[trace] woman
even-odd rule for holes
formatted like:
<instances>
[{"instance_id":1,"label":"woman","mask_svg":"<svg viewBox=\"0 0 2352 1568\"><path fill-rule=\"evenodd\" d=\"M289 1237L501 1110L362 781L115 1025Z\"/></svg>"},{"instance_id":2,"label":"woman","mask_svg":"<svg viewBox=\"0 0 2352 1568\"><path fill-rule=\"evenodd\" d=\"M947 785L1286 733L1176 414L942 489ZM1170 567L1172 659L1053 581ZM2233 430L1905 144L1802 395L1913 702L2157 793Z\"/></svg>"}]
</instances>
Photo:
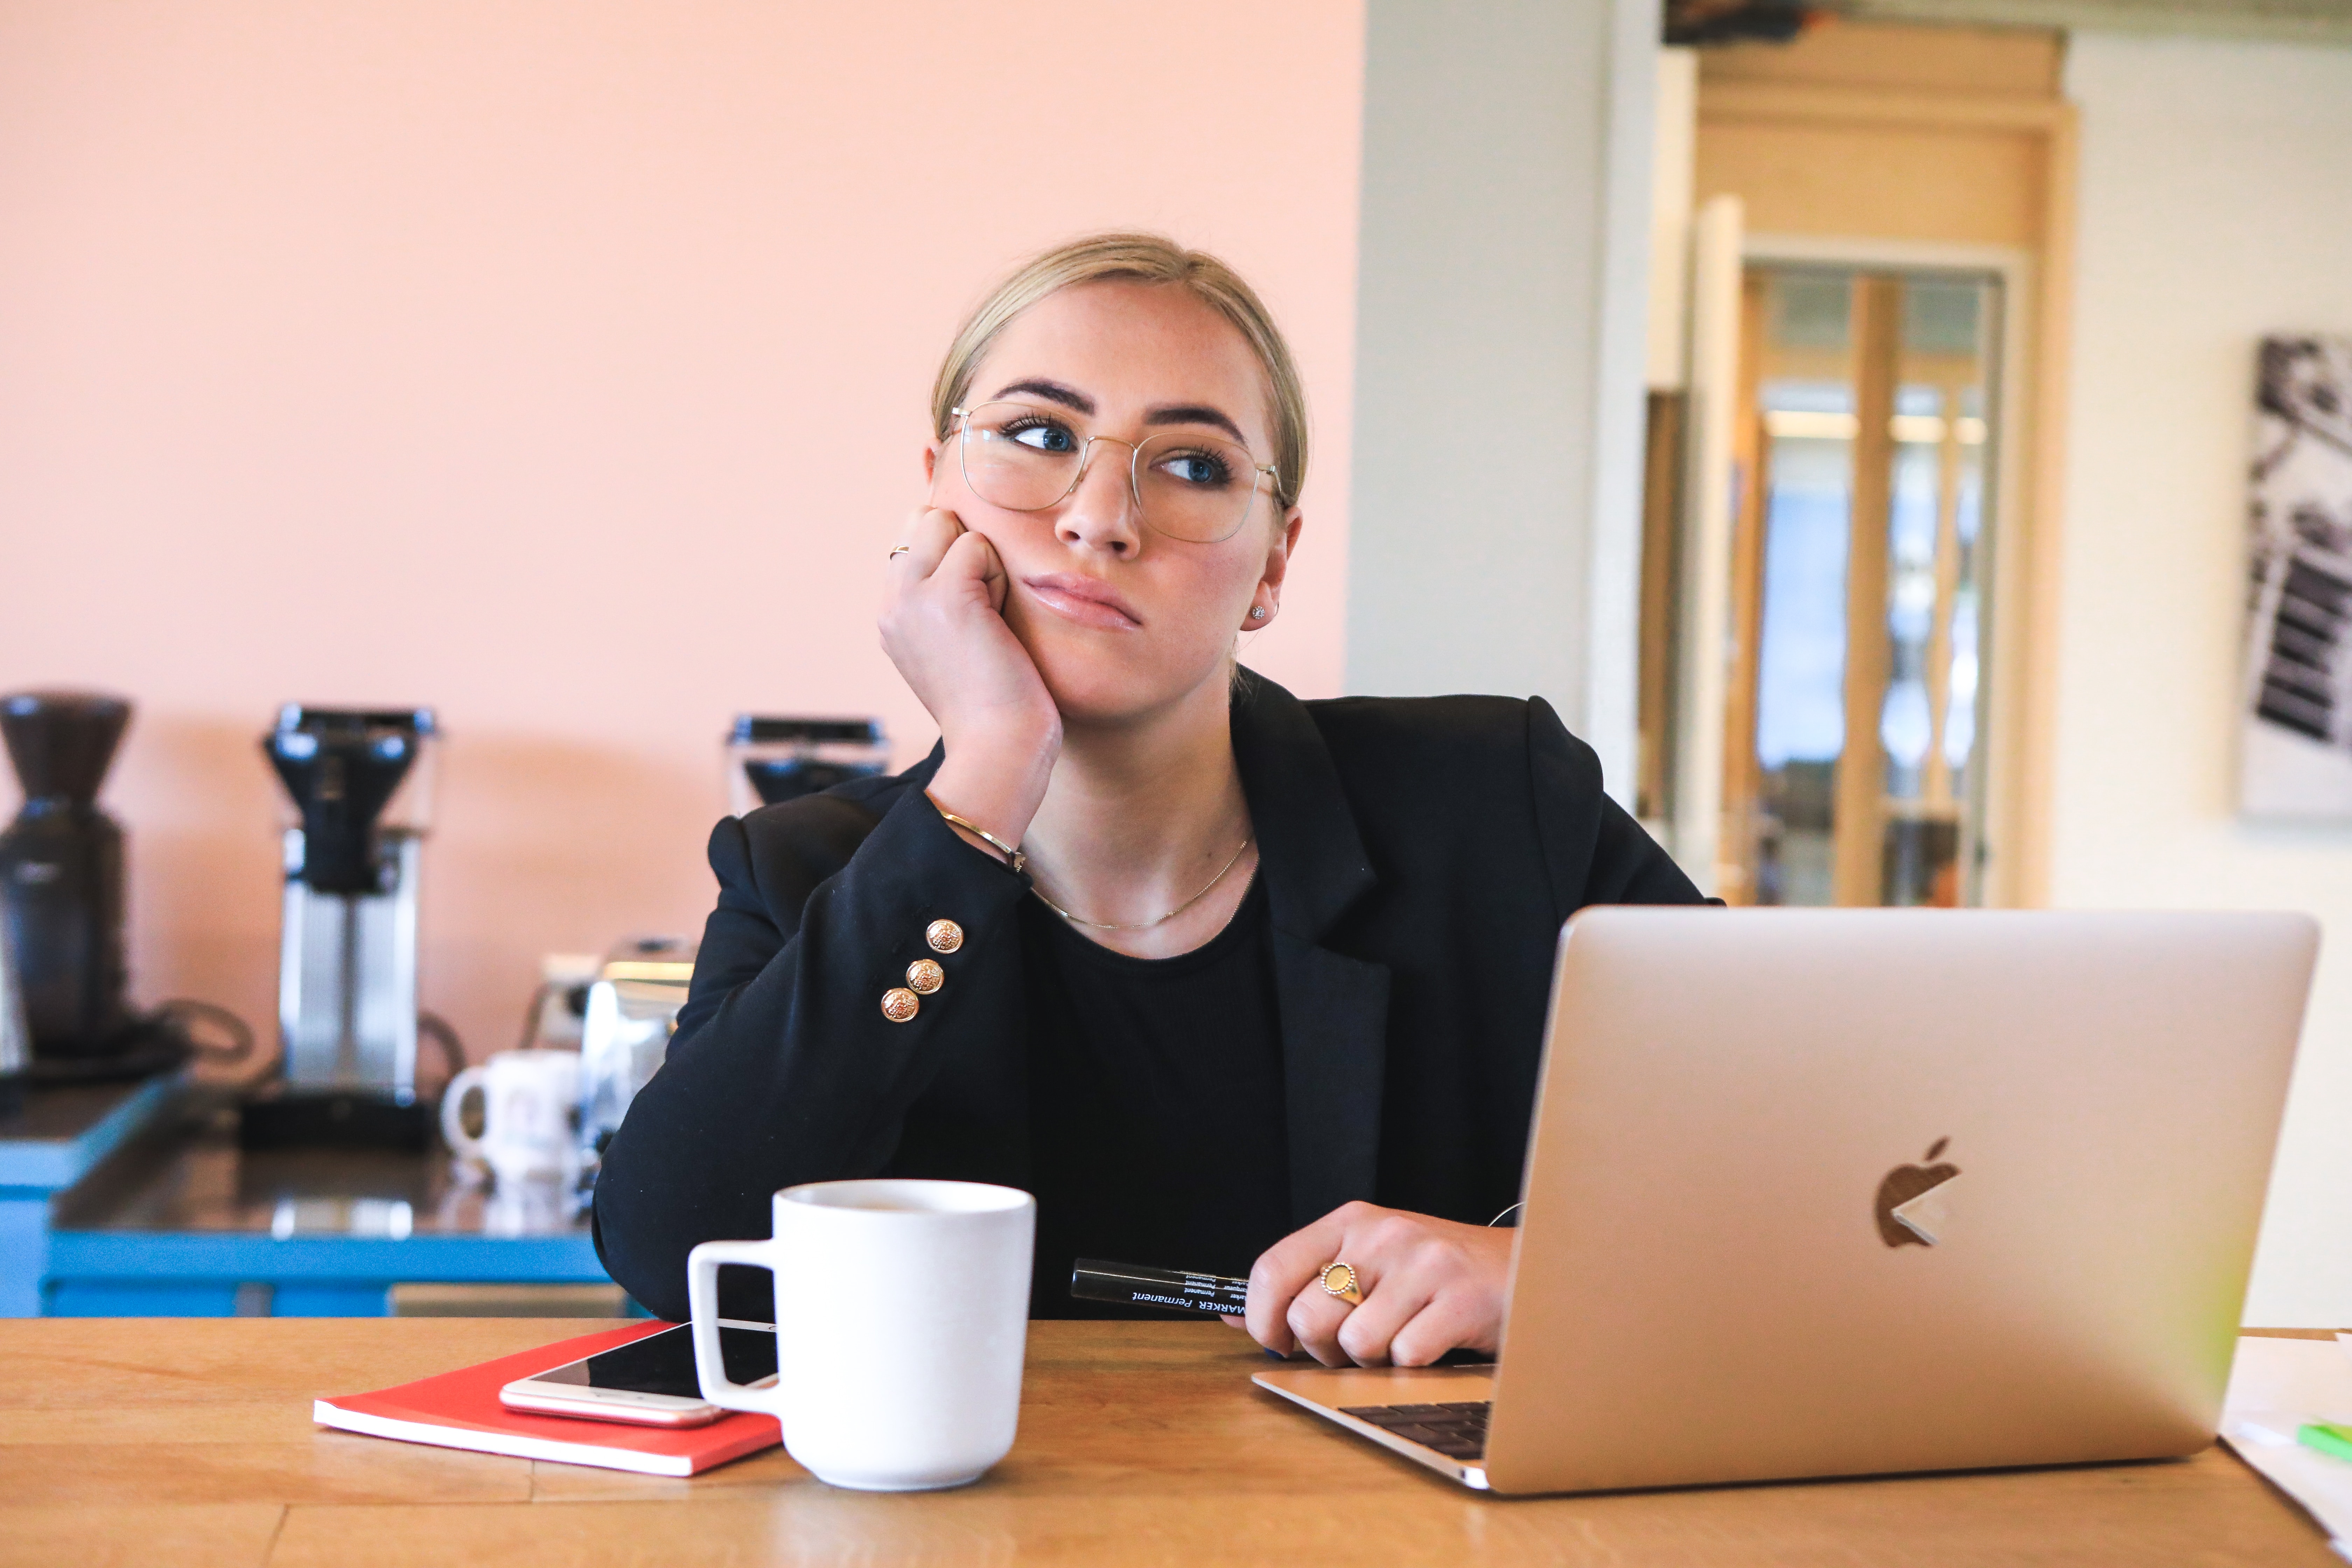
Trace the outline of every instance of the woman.
<instances>
[{"instance_id":1,"label":"woman","mask_svg":"<svg viewBox=\"0 0 2352 1568\"><path fill-rule=\"evenodd\" d=\"M720 822L709 849L721 889L666 1066L638 1098L609 1151L595 1193L599 1249L615 1279L662 1316L685 1314L685 1252L702 1239L765 1236L771 1192L795 1183L882 1173L1005 1182L1038 1195L1034 1313L1066 1317L1075 1257L1250 1275L1247 1329L1269 1349L1339 1364L1426 1364L1451 1349L1498 1349L1510 1234L1490 1224L1517 1199L1556 932L1585 903L1696 901L1692 885L1602 791L1598 762L1540 700L1300 700L1234 664L1237 634L1272 624L1299 537L1307 432L1299 379L1284 341L1249 287L1217 260L1152 236L1105 235L1054 249L1007 279L963 327L940 371L924 464L931 492L887 560L882 645L940 726L941 743L916 768ZM769 1282L730 1279L729 1312L765 1319Z\"/></svg>"}]
</instances>

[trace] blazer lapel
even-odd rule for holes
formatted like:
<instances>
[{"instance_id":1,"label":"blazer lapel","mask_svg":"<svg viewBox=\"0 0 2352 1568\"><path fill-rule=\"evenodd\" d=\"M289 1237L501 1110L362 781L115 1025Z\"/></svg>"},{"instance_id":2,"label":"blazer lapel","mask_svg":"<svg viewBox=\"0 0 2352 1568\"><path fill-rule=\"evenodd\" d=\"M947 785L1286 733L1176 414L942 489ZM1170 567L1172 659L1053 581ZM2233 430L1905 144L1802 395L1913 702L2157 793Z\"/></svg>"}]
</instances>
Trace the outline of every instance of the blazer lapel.
<instances>
[{"instance_id":1,"label":"blazer lapel","mask_svg":"<svg viewBox=\"0 0 2352 1568\"><path fill-rule=\"evenodd\" d=\"M1238 680L1230 719L1237 764L1255 825L1274 929L1273 953L1284 1065L1293 1223L1303 1226L1349 1200L1373 1198L1377 1182L1390 975L1387 966L1344 955L1323 943L1347 910L1378 885L1328 750L1305 706L1283 688L1244 669Z\"/></svg>"},{"instance_id":2,"label":"blazer lapel","mask_svg":"<svg viewBox=\"0 0 2352 1568\"><path fill-rule=\"evenodd\" d=\"M1345 957L1276 927L1273 942L1284 1064L1293 1226L1303 1226L1352 1199L1372 1199L1376 1191L1384 1067L1385 1026L1390 976L1387 966Z\"/></svg>"}]
</instances>

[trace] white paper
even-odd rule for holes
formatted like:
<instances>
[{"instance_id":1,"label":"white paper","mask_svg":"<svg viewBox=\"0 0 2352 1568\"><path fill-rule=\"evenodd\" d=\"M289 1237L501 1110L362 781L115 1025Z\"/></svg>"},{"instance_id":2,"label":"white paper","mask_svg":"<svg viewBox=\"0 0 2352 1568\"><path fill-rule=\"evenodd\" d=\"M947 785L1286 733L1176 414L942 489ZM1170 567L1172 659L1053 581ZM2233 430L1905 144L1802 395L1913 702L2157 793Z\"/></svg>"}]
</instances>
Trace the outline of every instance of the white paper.
<instances>
[{"instance_id":1,"label":"white paper","mask_svg":"<svg viewBox=\"0 0 2352 1568\"><path fill-rule=\"evenodd\" d=\"M682 1478L693 1475L690 1458L556 1441L514 1434L395 1418L345 1409L325 1399L315 1400L312 1418L318 1425L380 1437L518 1458Z\"/></svg>"},{"instance_id":2,"label":"white paper","mask_svg":"<svg viewBox=\"0 0 2352 1568\"><path fill-rule=\"evenodd\" d=\"M2352 1541L2352 1464L2301 1445L2295 1436L2302 1425L2314 1422L2352 1423L2352 1345L2334 1341L2242 1337L2239 1342L2221 1422L2221 1436L2251 1466L2298 1501L2326 1529L2342 1556Z\"/></svg>"}]
</instances>

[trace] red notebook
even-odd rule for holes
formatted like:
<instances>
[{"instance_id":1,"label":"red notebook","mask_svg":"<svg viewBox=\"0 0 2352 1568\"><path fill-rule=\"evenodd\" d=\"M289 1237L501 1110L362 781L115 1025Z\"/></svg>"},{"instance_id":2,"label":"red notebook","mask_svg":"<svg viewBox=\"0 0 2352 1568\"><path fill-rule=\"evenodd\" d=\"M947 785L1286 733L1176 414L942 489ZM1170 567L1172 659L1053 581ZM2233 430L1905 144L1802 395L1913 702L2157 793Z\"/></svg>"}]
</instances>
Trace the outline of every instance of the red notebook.
<instances>
[{"instance_id":1,"label":"red notebook","mask_svg":"<svg viewBox=\"0 0 2352 1568\"><path fill-rule=\"evenodd\" d=\"M772 1416L736 1412L701 1427L665 1428L513 1412L500 1405L498 1394L503 1385L675 1326L651 1321L577 1338L381 1391L315 1401L313 1421L331 1427L390 1438L522 1458L679 1477L690 1476L780 1443L780 1424Z\"/></svg>"}]
</instances>

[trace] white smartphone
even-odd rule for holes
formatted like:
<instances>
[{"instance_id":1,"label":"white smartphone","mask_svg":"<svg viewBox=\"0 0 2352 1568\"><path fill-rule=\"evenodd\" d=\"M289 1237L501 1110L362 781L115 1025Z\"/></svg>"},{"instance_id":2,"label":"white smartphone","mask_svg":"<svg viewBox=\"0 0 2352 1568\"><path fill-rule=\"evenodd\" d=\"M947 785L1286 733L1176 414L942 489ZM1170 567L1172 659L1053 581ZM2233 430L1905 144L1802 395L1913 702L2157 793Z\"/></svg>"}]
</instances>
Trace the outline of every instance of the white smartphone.
<instances>
[{"instance_id":1,"label":"white smartphone","mask_svg":"<svg viewBox=\"0 0 2352 1568\"><path fill-rule=\"evenodd\" d=\"M505 1408L533 1413L673 1427L704 1426L729 1413L701 1397L689 1327L683 1324L502 1386L499 1398ZM778 1370L773 1324L720 1319L721 1353L728 1378L755 1387L773 1383Z\"/></svg>"}]
</instances>

